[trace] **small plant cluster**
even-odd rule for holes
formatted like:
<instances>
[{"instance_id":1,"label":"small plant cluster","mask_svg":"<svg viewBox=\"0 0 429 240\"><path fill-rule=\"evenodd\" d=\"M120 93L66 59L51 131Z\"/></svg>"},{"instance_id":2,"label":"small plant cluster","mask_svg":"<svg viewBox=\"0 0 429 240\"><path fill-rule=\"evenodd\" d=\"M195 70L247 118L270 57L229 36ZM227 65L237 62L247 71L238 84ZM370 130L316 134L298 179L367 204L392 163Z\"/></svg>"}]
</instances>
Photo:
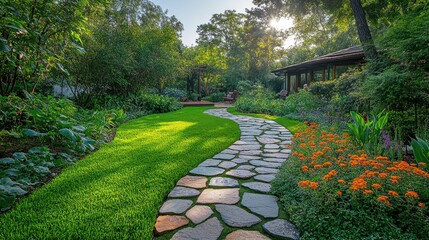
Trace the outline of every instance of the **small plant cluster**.
<instances>
[{"instance_id":1,"label":"small plant cluster","mask_svg":"<svg viewBox=\"0 0 429 240\"><path fill-rule=\"evenodd\" d=\"M427 239L429 210L428 211L429 197L429 176L426 163L410 163L403 161L391 161L388 157L382 156L371 157L355 143L348 133L338 134L331 129L327 132L315 123L309 123L309 127L300 130L294 135L293 150L293 155L285 164L280 174L274 183L274 192L280 195L285 209L303 233L303 239Z\"/></svg>"},{"instance_id":2,"label":"small plant cluster","mask_svg":"<svg viewBox=\"0 0 429 240\"><path fill-rule=\"evenodd\" d=\"M210 102L220 102L224 100L225 94L220 92L216 93L214 93L208 96L203 98L203 100L209 101Z\"/></svg>"}]
</instances>

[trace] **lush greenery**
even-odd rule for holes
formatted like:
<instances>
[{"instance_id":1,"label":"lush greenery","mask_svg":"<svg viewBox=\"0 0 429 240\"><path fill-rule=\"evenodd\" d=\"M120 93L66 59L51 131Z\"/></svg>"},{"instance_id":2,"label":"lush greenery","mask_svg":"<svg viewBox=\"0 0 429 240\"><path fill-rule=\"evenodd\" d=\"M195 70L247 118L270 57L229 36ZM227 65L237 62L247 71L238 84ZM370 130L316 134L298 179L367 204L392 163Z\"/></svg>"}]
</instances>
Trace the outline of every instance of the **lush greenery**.
<instances>
[{"instance_id":1,"label":"lush greenery","mask_svg":"<svg viewBox=\"0 0 429 240\"><path fill-rule=\"evenodd\" d=\"M1 228L0 239L28 239L33 238L44 239L61 238L66 239L78 237L84 239L116 239L125 236L135 239L150 239L158 210L167 194L181 177L201 162L226 148L239 138L240 133L238 126L229 120L217 118L203 113L207 108L186 108L172 113L156 114L133 120L120 126L113 141L65 170L55 180L24 199L11 211L0 217ZM17 224L23 228L16 228Z\"/></svg>"},{"instance_id":2,"label":"lush greenery","mask_svg":"<svg viewBox=\"0 0 429 240\"><path fill-rule=\"evenodd\" d=\"M339 134L321 129L317 124L311 123L309 127L303 128L295 134L292 148L293 156L286 162L274 183L274 192L280 196L284 208L289 216L291 221L297 224L302 234L301 239L427 239L427 234L429 227L427 220L429 199L429 192L427 187L429 183L429 176L426 163L410 164L404 161L393 161L383 156L370 157L354 143L348 134Z\"/></svg>"},{"instance_id":3,"label":"lush greenery","mask_svg":"<svg viewBox=\"0 0 429 240\"><path fill-rule=\"evenodd\" d=\"M109 98L108 107L114 110L106 110L102 108L95 110L86 110L76 106L71 100L27 94L25 99L16 96L0 97L0 126L1 130L0 135L0 212L8 210L19 197L23 196L53 177L57 175L58 171L64 167L75 163L82 155L95 150L102 144L110 141L114 135L114 129L121 123L129 118L119 104L125 104L125 110L132 110L133 116L138 114L158 113L176 110L182 107L176 100L156 95L145 94L134 98L125 100L121 99L113 103L113 98Z\"/></svg>"}]
</instances>

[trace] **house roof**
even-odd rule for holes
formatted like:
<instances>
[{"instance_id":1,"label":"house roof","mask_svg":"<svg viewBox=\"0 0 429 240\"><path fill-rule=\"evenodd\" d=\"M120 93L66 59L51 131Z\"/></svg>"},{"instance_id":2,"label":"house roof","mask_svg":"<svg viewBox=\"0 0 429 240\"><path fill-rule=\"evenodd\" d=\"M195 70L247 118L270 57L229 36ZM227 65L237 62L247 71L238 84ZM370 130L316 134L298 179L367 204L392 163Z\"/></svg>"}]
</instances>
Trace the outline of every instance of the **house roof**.
<instances>
[{"instance_id":1,"label":"house roof","mask_svg":"<svg viewBox=\"0 0 429 240\"><path fill-rule=\"evenodd\" d=\"M361 46L355 46L321 56L314 58L314 59L295 64L271 71L278 76L283 75L286 73L293 73L304 72L308 70L315 70L320 69L329 65L350 65L359 63L364 61L364 52Z\"/></svg>"}]
</instances>

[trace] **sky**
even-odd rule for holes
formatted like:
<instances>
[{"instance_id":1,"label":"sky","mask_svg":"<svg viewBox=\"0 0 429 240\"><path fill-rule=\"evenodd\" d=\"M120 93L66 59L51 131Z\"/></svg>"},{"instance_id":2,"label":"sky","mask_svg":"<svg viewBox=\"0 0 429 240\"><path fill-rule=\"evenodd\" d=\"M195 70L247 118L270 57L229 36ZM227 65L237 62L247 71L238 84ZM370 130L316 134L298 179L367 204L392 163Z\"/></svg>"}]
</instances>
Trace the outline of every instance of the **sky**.
<instances>
[{"instance_id":1,"label":"sky","mask_svg":"<svg viewBox=\"0 0 429 240\"><path fill-rule=\"evenodd\" d=\"M198 37L197 30L197 26L203 24L208 23L213 14L224 12L226 10L235 10L238 12L244 13L246 8L249 9L256 6L252 4L252 0L150 0L154 3L162 7L163 11L168 10L168 16L175 15L178 20L183 23L184 29L182 33L182 40L184 44L188 46L195 45L195 42ZM290 26L291 22L288 20L286 24L285 21L276 22L274 20L272 26L276 27L281 25L286 26Z\"/></svg>"}]
</instances>

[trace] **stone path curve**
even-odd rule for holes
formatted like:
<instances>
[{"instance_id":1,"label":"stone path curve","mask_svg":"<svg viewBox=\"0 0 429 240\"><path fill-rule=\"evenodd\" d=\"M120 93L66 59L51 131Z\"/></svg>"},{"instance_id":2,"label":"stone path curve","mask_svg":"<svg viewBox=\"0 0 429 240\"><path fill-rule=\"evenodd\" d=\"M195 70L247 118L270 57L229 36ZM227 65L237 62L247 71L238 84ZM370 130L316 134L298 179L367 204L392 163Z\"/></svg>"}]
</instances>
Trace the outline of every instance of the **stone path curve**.
<instances>
[{"instance_id":1,"label":"stone path curve","mask_svg":"<svg viewBox=\"0 0 429 240\"><path fill-rule=\"evenodd\" d=\"M210 109L205 112L212 115L233 120L239 124L241 132L241 138L227 149L200 164L177 182L176 186L170 193L167 200L160 209L154 230L156 237L169 232L174 232L171 239L179 240L198 239L220 239L223 232L226 240L255 239L267 239L271 236L288 239L299 239L299 233L296 227L286 220L278 218L279 214L278 198L270 194L272 181L282 164L289 156L290 150L285 148L285 144L290 144L292 135L287 129L273 121L251 117L234 115L229 113L224 109ZM263 232L249 230L249 226L253 229L263 229Z\"/></svg>"}]
</instances>

